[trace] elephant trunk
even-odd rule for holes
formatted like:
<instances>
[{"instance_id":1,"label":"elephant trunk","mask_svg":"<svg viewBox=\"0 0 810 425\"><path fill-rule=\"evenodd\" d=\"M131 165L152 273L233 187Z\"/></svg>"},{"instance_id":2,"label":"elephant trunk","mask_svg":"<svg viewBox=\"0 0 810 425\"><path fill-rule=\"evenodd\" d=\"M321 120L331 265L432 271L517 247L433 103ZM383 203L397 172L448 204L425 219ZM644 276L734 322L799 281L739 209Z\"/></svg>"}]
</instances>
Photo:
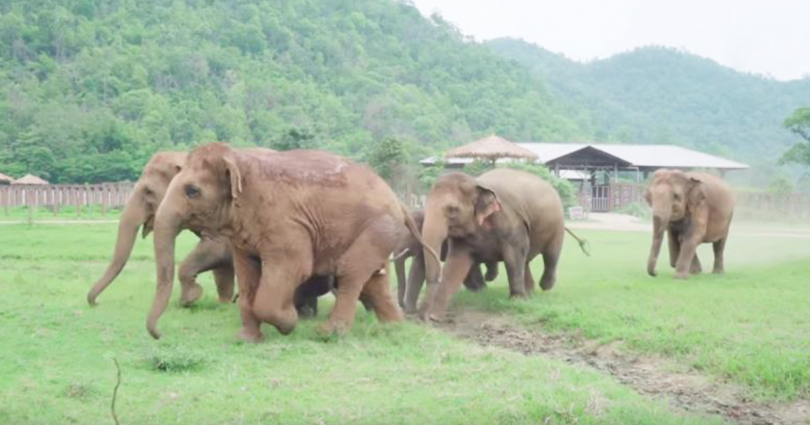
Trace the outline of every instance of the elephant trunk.
<instances>
[{"instance_id":1,"label":"elephant trunk","mask_svg":"<svg viewBox=\"0 0 810 425\"><path fill-rule=\"evenodd\" d=\"M647 267L647 271L650 276L656 276L656 265L665 231L668 226L669 220L669 214L659 211L655 211L653 219L653 238L650 252Z\"/></svg>"},{"instance_id":2,"label":"elephant trunk","mask_svg":"<svg viewBox=\"0 0 810 425\"><path fill-rule=\"evenodd\" d=\"M96 282L87 295L87 300L90 305L96 305L96 300L100 293L104 291L120 273L130 257L132 251L139 227L147 221L148 217L147 207L144 201L140 196L138 190L136 190L126 204L119 221L117 237L113 257L102 277Z\"/></svg>"},{"instance_id":3,"label":"elephant trunk","mask_svg":"<svg viewBox=\"0 0 810 425\"><path fill-rule=\"evenodd\" d=\"M154 238L154 249L156 264L157 280L155 297L147 320L147 330L154 339L160 339L160 334L157 328L157 322L167 307L172 291L175 268L175 241L180 229L181 215L164 202L159 209L155 219Z\"/></svg>"},{"instance_id":4,"label":"elephant trunk","mask_svg":"<svg viewBox=\"0 0 810 425\"><path fill-rule=\"evenodd\" d=\"M428 285L434 285L438 283L440 278L441 265L436 257L430 253L429 248L436 252L442 251L442 245L447 237L448 231L448 225L446 220L438 209L429 207L426 212L422 231L422 235L426 245L424 249L425 272Z\"/></svg>"}]
</instances>

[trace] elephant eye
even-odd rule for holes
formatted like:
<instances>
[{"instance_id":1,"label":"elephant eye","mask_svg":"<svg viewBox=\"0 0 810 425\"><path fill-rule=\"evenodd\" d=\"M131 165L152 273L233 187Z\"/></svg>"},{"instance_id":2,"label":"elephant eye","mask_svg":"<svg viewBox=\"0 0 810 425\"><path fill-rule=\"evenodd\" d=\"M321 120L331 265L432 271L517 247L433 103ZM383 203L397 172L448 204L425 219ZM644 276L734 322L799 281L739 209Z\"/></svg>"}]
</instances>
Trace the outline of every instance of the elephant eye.
<instances>
[{"instance_id":1,"label":"elephant eye","mask_svg":"<svg viewBox=\"0 0 810 425\"><path fill-rule=\"evenodd\" d=\"M676 193L672 196L674 196L674 200L679 201L681 200L681 195L677 193Z\"/></svg>"},{"instance_id":2,"label":"elephant eye","mask_svg":"<svg viewBox=\"0 0 810 425\"><path fill-rule=\"evenodd\" d=\"M459 211L459 208L455 206L449 206L447 207L446 208L446 215L450 217L453 217L457 215Z\"/></svg>"},{"instance_id":3,"label":"elephant eye","mask_svg":"<svg viewBox=\"0 0 810 425\"><path fill-rule=\"evenodd\" d=\"M185 193L188 198L193 199L199 197L200 193L200 189L192 185L187 185L183 188Z\"/></svg>"}]
</instances>

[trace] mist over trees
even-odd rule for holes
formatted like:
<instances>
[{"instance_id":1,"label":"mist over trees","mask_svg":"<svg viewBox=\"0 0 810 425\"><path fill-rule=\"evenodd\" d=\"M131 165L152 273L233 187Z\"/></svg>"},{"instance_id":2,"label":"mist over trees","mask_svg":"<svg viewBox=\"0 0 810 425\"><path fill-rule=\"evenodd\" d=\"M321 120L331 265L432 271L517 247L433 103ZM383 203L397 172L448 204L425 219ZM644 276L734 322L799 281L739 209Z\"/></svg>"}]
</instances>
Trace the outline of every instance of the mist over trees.
<instances>
[{"instance_id":1,"label":"mist over trees","mask_svg":"<svg viewBox=\"0 0 810 425\"><path fill-rule=\"evenodd\" d=\"M318 148L373 162L385 173L402 173L392 161L414 162L444 149L493 132L514 141L602 141L679 144L757 164L773 164L795 141L782 125L784 118L810 98L810 80L785 83L737 73L710 61L668 49L643 49L584 66L527 44L508 40L476 44L439 16L424 18L410 3L387 0L281 0L277 1L171 0L9 0L0 4L0 172L17 176L31 172L56 183L134 180L149 157L158 150L184 150L207 141L228 141L238 146L263 146L277 149Z\"/></svg>"}]
</instances>

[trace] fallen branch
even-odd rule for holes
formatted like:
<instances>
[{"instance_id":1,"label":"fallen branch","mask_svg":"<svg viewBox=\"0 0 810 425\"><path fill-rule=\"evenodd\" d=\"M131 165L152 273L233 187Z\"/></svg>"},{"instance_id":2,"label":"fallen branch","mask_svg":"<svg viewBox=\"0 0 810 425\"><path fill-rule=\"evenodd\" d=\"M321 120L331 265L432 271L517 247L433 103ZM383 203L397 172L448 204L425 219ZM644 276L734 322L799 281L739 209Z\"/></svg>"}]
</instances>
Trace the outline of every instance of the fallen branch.
<instances>
[{"instance_id":1,"label":"fallen branch","mask_svg":"<svg viewBox=\"0 0 810 425\"><path fill-rule=\"evenodd\" d=\"M120 385L121 379L121 370L116 358L113 358L117 371L117 378L112 397L111 406L111 410L112 416L116 425L119 425L119 421L115 409L115 405L117 396L117 392Z\"/></svg>"}]
</instances>

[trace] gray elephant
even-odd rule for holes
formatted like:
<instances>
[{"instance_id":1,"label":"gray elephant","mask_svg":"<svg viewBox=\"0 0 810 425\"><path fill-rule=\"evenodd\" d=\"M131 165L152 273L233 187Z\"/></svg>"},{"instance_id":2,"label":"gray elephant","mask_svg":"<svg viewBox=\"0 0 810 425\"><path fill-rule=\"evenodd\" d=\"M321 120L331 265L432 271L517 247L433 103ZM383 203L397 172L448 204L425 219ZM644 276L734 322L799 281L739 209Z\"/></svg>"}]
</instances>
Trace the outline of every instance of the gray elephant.
<instances>
[{"instance_id":1,"label":"gray elephant","mask_svg":"<svg viewBox=\"0 0 810 425\"><path fill-rule=\"evenodd\" d=\"M701 243L712 243L715 259L713 273L720 274L724 272L724 251L734 210L735 202L731 189L723 180L710 174L666 169L656 171L644 196L653 211L653 239L647 266L648 275L656 276L656 265L665 230L668 234L670 265L676 269L676 278L687 279L690 273L695 274L702 272L702 266L696 252L697 245Z\"/></svg>"},{"instance_id":2,"label":"gray elephant","mask_svg":"<svg viewBox=\"0 0 810 425\"><path fill-rule=\"evenodd\" d=\"M460 172L446 173L436 181L427 199L423 237L428 246L439 249L443 240L448 239L447 259L441 273L438 262L426 256L426 271L428 283L428 292L420 308L420 317L438 321L442 320L449 301L475 262L505 262L511 297L524 297L533 291L535 286L529 264L538 255L542 255L545 267L539 284L543 290L550 290L555 284L556 270L563 244L565 230L562 203L557 191L548 183L535 175L512 169L495 169L476 178Z\"/></svg>"},{"instance_id":3,"label":"gray elephant","mask_svg":"<svg viewBox=\"0 0 810 425\"><path fill-rule=\"evenodd\" d=\"M425 265L422 245L413 236L409 235L398 249L399 254L394 259L398 290L398 301L401 308L407 313L415 313L418 297L425 279ZM466 288L472 291L477 291L486 287L486 282L490 282L497 278L498 272L498 263L488 263L485 277L481 272L480 264L476 263L471 268L463 283ZM424 210L416 210L409 212L420 230L423 226L424 218ZM447 241L442 242L440 258L445 261L447 253ZM406 279L406 261L411 258L411 265Z\"/></svg>"},{"instance_id":4,"label":"gray elephant","mask_svg":"<svg viewBox=\"0 0 810 425\"><path fill-rule=\"evenodd\" d=\"M183 167L187 154L183 152L162 152L154 155L146 165L123 210L119 222L116 243L112 259L101 278L96 282L87 295L87 300L90 305L95 305L98 297L122 271L131 254L139 228L144 238L152 231L156 212L172 179ZM180 265L179 278L182 287L181 304L188 305L197 300L202 292L196 281L197 274L212 270L220 302L228 302L233 298L234 286L234 272L230 251L224 239L203 239Z\"/></svg>"}]
</instances>

